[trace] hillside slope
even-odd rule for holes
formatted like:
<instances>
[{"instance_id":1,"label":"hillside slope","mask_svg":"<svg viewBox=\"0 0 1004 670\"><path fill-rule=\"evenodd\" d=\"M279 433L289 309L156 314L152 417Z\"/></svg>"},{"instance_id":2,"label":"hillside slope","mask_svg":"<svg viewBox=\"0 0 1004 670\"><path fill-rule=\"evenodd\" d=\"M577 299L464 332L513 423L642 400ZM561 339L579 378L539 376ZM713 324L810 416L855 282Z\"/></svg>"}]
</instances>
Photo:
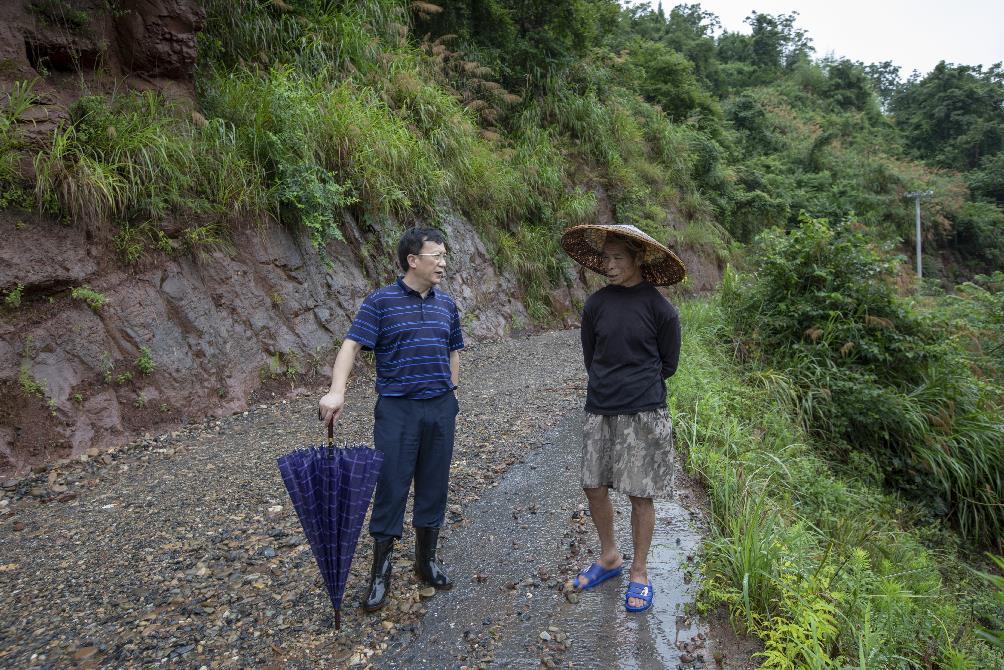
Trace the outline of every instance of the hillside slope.
<instances>
[{"instance_id":1,"label":"hillside slope","mask_svg":"<svg viewBox=\"0 0 1004 670\"><path fill-rule=\"evenodd\" d=\"M112 12L101 2L6 5L1 14L0 87L7 91L9 171L0 175L5 188L0 217L0 295L6 296L0 338L0 473L12 474L37 465L122 443L144 430L244 410L256 389L296 390L305 375L325 374L333 351L365 293L394 278L393 245L404 225L435 224L447 233L452 254L447 289L459 302L469 338L495 338L535 324L573 323L591 280L555 252L557 233L574 219L559 213L539 229L520 227L519 221L540 221L540 208L572 206L580 220L613 221L616 184L582 160L567 163L556 153L520 172L518 152L553 153L557 142L538 125L534 144L495 140L425 66L413 66L406 81L396 66L379 74L379 82L396 81L396 91L437 97L432 108L414 110L415 99L386 103L386 92L357 109L394 128L371 128L357 146L333 149L345 164L325 164L334 156L282 154L295 149L294 124L324 113L325 101L312 96L300 120L273 89L274 98L236 99L235 83L309 86L288 70L237 69L223 77L221 61L199 61L199 32L207 26L206 12L199 2L123 2ZM691 266L690 290L710 290L720 275L720 258L713 248L699 242L677 247ZM264 101L277 104L273 126L243 145L241 104ZM396 165L391 154L353 182L353 169L389 137L410 146L417 165ZM457 160L437 152L429 142L464 142ZM277 138L276 158L254 153L265 135ZM411 169L428 169L436 181L417 188ZM399 44L393 58L400 64L415 57L415 48ZM413 114L451 114L420 129ZM328 175L341 177L348 197L324 199L338 186ZM241 9L218 5L208 19L218 21ZM661 238L682 221L663 216ZM341 133L350 142L360 119ZM481 161L466 167L450 160Z\"/></svg>"}]
</instances>

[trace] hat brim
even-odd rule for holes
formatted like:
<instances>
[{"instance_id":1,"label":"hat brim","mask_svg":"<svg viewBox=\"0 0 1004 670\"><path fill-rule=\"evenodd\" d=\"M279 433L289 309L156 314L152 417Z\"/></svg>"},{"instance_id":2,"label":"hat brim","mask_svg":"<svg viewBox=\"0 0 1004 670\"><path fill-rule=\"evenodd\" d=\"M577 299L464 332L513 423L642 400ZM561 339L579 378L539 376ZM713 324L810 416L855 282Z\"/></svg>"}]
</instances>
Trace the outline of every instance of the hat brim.
<instances>
[{"instance_id":1,"label":"hat brim","mask_svg":"<svg viewBox=\"0 0 1004 670\"><path fill-rule=\"evenodd\" d=\"M645 281L658 286L667 286L682 282L686 277L686 269L684 263L673 251L634 227L614 225L587 224L570 228L563 233L560 242L566 253L583 266L606 277L602 255L603 244L613 236L635 240L645 246L645 255L641 267L642 276Z\"/></svg>"}]
</instances>

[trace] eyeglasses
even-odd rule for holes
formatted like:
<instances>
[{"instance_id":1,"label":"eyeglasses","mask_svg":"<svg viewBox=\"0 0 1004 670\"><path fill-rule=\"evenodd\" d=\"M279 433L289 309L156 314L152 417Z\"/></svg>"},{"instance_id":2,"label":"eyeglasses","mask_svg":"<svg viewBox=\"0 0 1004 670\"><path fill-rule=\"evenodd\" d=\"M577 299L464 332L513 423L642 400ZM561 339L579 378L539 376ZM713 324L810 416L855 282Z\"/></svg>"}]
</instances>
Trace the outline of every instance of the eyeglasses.
<instances>
[{"instance_id":1,"label":"eyeglasses","mask_svg":"<svg viewBox=\"0 0 1004 670\"><path fill-rule=\"evenodd\" d=\"M441 261L448 261L448 254L445 252L438 252L436 253L418 253L412 255L421 256L429 256L437 263Z\"/></svg>"}]
</instances>

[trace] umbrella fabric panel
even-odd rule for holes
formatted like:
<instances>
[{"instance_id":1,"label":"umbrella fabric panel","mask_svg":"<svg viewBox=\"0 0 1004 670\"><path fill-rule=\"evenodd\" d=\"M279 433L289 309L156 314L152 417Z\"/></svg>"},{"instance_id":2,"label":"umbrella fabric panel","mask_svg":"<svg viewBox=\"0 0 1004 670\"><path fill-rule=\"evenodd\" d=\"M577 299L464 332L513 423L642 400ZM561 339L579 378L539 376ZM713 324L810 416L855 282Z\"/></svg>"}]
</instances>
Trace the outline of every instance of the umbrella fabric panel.
<instances>
[{"instance_id":1,"label":"umbrella fabric panel","mask_svg":"<svg viewBox=\"0 0 1004 670\"><path fill-rule=\"evenodd\" d=\"M349 494L339 497L337 539L338 547L334 554L337 558L336 572L340 577L336 597L341 599L362 526L379 473L383 458L383 453L374 449L364 448L339 449L341 466L338 470L340 490Z\"/></svg>"},{"instance_id":2,"label":"umbrella fabric panel","mask_svg":"<svg viewBox=\"0 0 1004 670\"><path fill-rule=\"evenodd\" d=\"M298 450L278 459L278 465L291 500L326 586L328 582L328 556L320 549L325 545L323 540L325 509L324 499L320 484L323 471L322 460L316 447Z\"/></svg>"},{"instance_id":3,"label":"umbrella fabric panel","mask_svg":"<svg viewBox=\"0 0 1004 670\"><path fill-rule=\"evenodd\" d=\"M341 519L340 509L344 507L349 492L340 488L340 475L343 463L338 450L330 450L329 460L321 470L321 479L324 498L328 503L323 519L325 526L325 531L322 538L324 545L321 552L325 555L324 579L328 594L334 608L338 611L344 590L346 577L340 576L338 572L339 562Z\"/></svg>"},{"instance_id":4,"label":"umbrella fabric panel","mask_svg":"<svg viewBox=\"0 0 1004 670\"><path fill-rule=\"evenodd\" d=\"M279 468L295 510L311 546L320 541L323 506L319 488L321 458L317 456L318 448L309 448L295 451L279 459Z\"/></svg>"},{"instance_id":5,"label":"umbrella fabric panel","mask_svg":"<svg viewBox=\"0 0 1004 670\"><path fill-rule=\"evenodd\" d=\"M292 503L310 545L314 546L318 541L320 531L318 507L319 503L316 497L316 459L311 457L311 449L300 449L278 459L278 466Z\"/></svg>"}]
</instances>

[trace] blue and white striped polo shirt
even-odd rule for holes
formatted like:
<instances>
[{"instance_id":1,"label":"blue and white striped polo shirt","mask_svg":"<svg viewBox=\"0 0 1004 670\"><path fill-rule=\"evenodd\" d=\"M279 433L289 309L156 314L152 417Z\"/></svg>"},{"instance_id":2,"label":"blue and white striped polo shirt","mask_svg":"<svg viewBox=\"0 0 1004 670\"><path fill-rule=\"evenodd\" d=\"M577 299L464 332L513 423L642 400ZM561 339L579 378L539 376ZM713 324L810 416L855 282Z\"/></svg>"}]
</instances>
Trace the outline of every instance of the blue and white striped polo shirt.
<instances>
[{"instance_id":1,"label":"blue and white striped polo shirt","mask_svg":"<svg viewBox=\"0 0 1004 670\"><path fill-rule=\"evenodd\" d=\"M346 337L375 352L377 373L376 390L380 395L420 399L437 397L453 389L449 364L449 352L464 348L458 308L452 298L435 287L430 288L425 298L405 284L401 277L395 283L378 289L365 298Z\"/></svg>"}]
</instances>

